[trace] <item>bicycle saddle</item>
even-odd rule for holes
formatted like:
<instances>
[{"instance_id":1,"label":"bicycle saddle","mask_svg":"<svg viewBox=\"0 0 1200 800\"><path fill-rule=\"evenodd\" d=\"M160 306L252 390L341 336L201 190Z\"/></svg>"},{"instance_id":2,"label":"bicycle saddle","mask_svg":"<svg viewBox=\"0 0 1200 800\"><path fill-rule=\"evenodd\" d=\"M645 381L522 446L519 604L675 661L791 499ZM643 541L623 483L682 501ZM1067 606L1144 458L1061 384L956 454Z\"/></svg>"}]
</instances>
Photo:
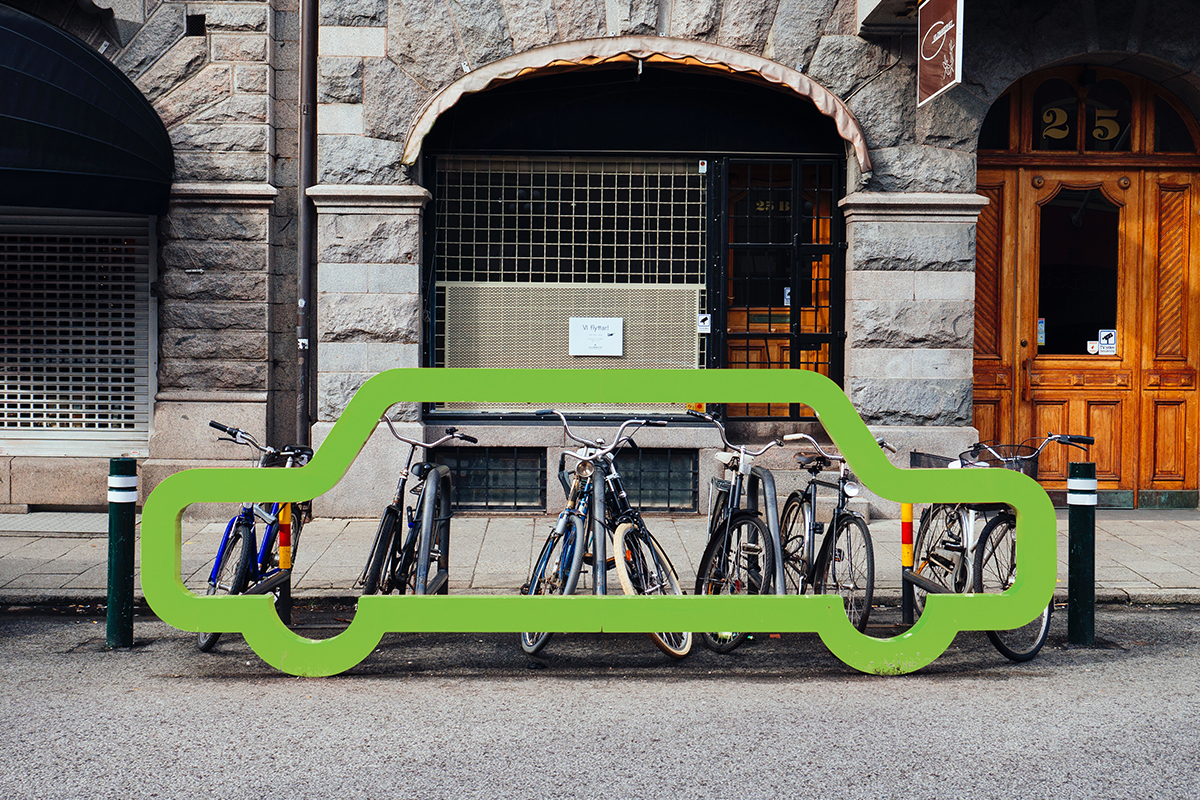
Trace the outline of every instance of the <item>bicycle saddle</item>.
<instances>
[{"instance_id":1,"label":"bicycle saddle","mask_svg":"<svg viewBox=\"0 0 1200 800\"><path fill-rule=\"evenodd\" d=\"M798 465L815 473L828 466L832 463L825 457L818 454L813 455L809 455L798 453L794 457Z\"/></svg>"}]
</instances>

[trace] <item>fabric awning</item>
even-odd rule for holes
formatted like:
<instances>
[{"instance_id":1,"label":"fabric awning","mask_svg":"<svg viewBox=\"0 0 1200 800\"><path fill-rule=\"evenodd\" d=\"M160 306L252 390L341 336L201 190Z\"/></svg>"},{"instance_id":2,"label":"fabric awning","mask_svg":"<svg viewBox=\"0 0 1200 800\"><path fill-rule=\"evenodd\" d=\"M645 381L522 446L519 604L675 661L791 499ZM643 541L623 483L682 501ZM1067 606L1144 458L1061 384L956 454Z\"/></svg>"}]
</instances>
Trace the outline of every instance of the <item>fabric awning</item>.
<instances>
[{"instance_id":1,"label":"fabric awning","mask_svg":"<svg viewBox=\"0 0 1200 800\"><path fill-rule=\"evenodd\" d=\"M45 21L0 4L0 122L0 205L156 214L164 212L174 168L173 150L163 122L138 89L119 69L82 42Z\"/></svg>"},{"instance_id":2,"label":"fabric awning","mask_svg":"<svg viewBox=\"0 0 1200 800\"><path fill-rule=\"evenodd\" d=\"M441 115L456 104L464 95L481 92L507 82L531 76L639 60L683 69L716 70L732 77L768 83L790 90L812 102L819 112L832 119L839 134L852 145L862 171L870 171L871 163L865 139L858 121L841 100L800 72L751 54L704 42L663 37L613 37L569 42L533 49L490 64L468 73L436 93L425 103L407 134L402 162L411 166L419 157L423 141Z\"/></svg>"}]
</instances>

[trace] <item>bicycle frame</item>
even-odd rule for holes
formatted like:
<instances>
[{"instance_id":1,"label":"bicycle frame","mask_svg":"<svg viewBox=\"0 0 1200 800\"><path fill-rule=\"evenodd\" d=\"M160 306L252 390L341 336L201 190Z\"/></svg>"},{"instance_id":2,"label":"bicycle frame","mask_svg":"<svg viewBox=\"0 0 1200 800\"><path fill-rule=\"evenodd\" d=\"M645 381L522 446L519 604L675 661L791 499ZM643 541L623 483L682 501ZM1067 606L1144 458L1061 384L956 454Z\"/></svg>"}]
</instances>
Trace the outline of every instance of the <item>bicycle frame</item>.
<instances>
[{"instance_id":1,"label":"bicycle frame","mask_svg":"<svg viewBox=\"0 0 1200 800\"><path fill-rule=\"evenodd\" d=\"M409 446L409 452L399 477L394 498L385 511L395 514L397 527L387 545L391 550L391 558L384 561L398 575L407 575L408 557L416 560L414 594L423 595L440 593L448 582L448 568L440 565L431 583L429 575L429 561L432 550L435 526L448 523L452 513L450 506L452 487L451 473L447 466L422 462L414 466L413 461L418 446L428 451L452 439L459 439L472 443L479 441L452 428L447 428L444 436L433 442L422 442L399 435L390 419L385 416L381 417L394 437ZM404 502L408 478L415 473L420 483L419 498L415 506L406 507ZM366 585L373 563L375 550L371 554L358 580L357 585ZM412 549L408 547L415 528L419 538ZM421 509L421 518L417 519L415 511Z\"/></svg>"},{"instance_id":2,"label":"bicycle frame","mask_svg":"<svg viewBox=\"0 0 1200 800\"><path fill-rule=\"evenodd\" d=\"M734 445L728 441L723 424L712 416L689 409L688 415L709 421L717 428L725 447L738 458L737 468L731 467L732 457L723 458L724 453L718 453L717 458L723 465L725 471L733 473L727 489L718 493L715 504L710 500L708 541L721 532L721 524L725 526L724 534L730 535L735 513L742 508L743 493L746 499L746 511L758 513L757 503L760 484L765 495L766 524L770 535L774 558L774 593L778 595L786 594L786 584L783 560L778 506L774 478L769 470L754 465L754 459L774 446L782 446L783 440L774 440L753 453L744 445Z\"/></svg>"},{"instance_id":3,"label":"bicycle frame","mask_svg":"<svg viewBox=\"0 0 1200 800\"><path fill-rule=\"evenodd\" d=\"M817 479L814 472L802 493L807 501L807 509L811 515L810 519L805 520L806 529L804 562L807 568L801 578L802 583L798 588L798 593L802 594L811 586L815 584L816 577L823 574L831 553L838 526L844 516L861 517L859 514L846 508L849 496L844 489L849 480L844 461L840 461L838 483ZM824 525L816 520L817 487L824 487L837 491L837 501L830 520ZM816 550L816 538L822 536L823 532L820 550Z\"/></svg>"},{"instance_id":4,"label":"bicycle frame","mask_svg":"<svg viewBox=\"0 0 1200 800\"><path fill-rule=\"evenodd\" d=\"M248 546L255 555L251 564L250 585L245 594L263 594L273 591L286 581L291 570L270 564L270 555L279 532L281 503L274 503L269 513L258 504L243 502L241 511L227 523L218 552L223 552L233 530L239 522L244 524L249 538ZM209 584L215 584L221 565L220 561L216 559L209 577ZM257 519L265 523L261 547L257 542Z\"/></svg>"}]
</instances>

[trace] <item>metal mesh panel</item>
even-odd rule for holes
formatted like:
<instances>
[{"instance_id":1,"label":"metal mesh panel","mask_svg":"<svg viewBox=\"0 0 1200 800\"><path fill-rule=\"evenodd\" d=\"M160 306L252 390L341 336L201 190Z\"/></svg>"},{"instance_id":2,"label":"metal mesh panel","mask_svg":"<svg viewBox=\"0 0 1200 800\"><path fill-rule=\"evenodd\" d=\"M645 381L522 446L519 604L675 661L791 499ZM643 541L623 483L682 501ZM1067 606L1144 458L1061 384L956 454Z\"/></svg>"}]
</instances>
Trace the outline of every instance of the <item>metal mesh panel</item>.
<instances>
[{"instance_id":1,"label":"metal mesh panel","mask_svg":"<svg viewBox=\"0 0 1200 800\"><path fill-rule=\"evenodd\" d=\"M149 426L149 230L148 217L40 212L6 209L0 211L0 425L6 439L47 442L91 440L106 443L99 449L115 455L146 443ZM39 452L33 444L25 450Z\"/></svg>"},{"instance_id":2,"label":"metal mesh panel","mask_svg":"<svg viewBox=\"0 0 1200 800\"><path fill-rule=\"evenodd\" d=\"M448 367L568 368L695 368L698 355L696 320L700 287L601 286L446 284L446 350ZM571 356L568 351L568 320L572 317L620 317L624 319L624 356Z\"/></svg>"},{"instance_id":3,"label":"metal mesh panel","mask_svg":"<svg viewBox=\"0 0 1200 800\"><path fill-rule=\"evenodd\" d=\"M701 288L668 286L446 284L445 291L446 367L548 368L695 368L699 354L696 318ZM570 356L568 347L569 321L570 317L623 317L623 356ZM452 403L443 407L461 409L485 408L495 410L524 407L511 405ZM607 410L617 413L624 409L613 408Z\"/></svg>"},{"instance_id":4,"label":"metal mesh panel","mask_svg":"<svg viewBox=\"0 0 1200 800\"><path fill-rule=\"evenodd\" d=\"M706 181L697 160L596 158L442 157L438 161L436 254L439 280L480 282L700 284L705 280Z\"/></svg>"}]
</instances>

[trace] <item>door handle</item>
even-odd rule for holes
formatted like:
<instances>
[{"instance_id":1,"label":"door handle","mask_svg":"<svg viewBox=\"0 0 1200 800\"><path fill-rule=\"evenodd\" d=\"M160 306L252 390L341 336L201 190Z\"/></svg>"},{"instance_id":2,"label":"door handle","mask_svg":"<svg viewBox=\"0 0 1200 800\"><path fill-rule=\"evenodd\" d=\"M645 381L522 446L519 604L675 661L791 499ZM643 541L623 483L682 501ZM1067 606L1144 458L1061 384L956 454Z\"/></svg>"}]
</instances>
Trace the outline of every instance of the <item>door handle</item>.
<instances>
[{"instance_id":1,"label":"door handle","mask_svg":"<svg viewBox=\"0 0 1200 800\"><path fill-rule=\"evenodd\" d=\"M1022 398L1025 403L1031 401L1031 358L1026 358L1022 363Z\"/></svg>"}]
</instances>

